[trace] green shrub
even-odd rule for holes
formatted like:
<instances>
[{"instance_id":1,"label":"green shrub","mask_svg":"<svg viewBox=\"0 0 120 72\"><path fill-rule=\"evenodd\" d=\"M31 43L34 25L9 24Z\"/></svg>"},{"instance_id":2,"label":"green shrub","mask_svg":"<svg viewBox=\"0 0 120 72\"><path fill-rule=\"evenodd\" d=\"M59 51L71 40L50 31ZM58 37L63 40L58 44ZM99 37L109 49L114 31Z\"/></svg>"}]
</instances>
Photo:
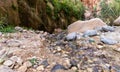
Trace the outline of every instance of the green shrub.
<instances>
[{"instance_id":1,"label":"green shrub","mask_svg":"<svg viewBox=\"0 0 120 72\"><path fill-rule=\"evenodd\" d=\"M105 21L107 21L105 22L111 25L112 25L113 21L118 17L120 16L120 0L112 0L112 2L108 4L107 4L105 0L102 0L101 3L101 16L100 17Z\"/></svg>"},{"instance_id":2,"label":"green shrub","mask_svg":"<svg viewBox=\"0 0 120 72\"><path fill-rule=\"evenodd\" d=\"M69 17L73 16L78 19L82 19L83 17L84 11L84 7L82 3L78 0L73 1L71 0L52 0L51 2L54 7L54 11L53 9L54 14L53 18L55 19L59 18L59 13L63 12L66 16L67 18L71 18ZM51 14L52 12L52 11L50 7L48 5L47 8L47 14L51 15L53 14Z\"/></svg>"}]
</instances>

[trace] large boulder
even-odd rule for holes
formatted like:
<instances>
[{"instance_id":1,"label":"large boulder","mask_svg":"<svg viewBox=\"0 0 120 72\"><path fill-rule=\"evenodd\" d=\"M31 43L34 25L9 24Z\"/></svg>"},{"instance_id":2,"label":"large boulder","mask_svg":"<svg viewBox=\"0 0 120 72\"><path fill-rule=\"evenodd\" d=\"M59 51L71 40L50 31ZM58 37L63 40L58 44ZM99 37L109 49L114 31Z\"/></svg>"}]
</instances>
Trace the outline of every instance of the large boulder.
<instances>
[{"instance_id":1,"label":"large boulder","mask_svg":"<svg viewBox=\"0 0 120 72\"><path fill-rule=\"evenodd\" d=\"M114 21L114 25L119 26L120 26L120 16Z\"/></svg>"},{"instance_id":2,"label":"large boulder","mask_svg":"<svg viewBox=\"0 0 120 72\"><path fill-rule=\"evenodd\" d=\"M101 19L97 18L95 18L90 20L84 21L80 21L80 20L75 22L68 26L68 33L77 32L82 33L88 30L92 30L98 27L101 27L106 25L106 23L104 23Z\"/></svg>"}]
</instances>

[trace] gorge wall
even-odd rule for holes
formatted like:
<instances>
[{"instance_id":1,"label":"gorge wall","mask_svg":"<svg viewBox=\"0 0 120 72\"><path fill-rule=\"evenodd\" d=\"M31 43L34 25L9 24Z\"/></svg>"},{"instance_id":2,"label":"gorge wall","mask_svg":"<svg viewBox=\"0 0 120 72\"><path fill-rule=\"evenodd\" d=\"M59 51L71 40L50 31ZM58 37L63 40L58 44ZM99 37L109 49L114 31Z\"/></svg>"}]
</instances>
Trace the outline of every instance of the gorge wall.
<instances>
[{"instance_id":1,"label":"gorge wall","mask_svg":"<svg viewBox=\"0 0 120 72\"><path fill-rule=\"evenodd\" d=\"M70 8L70 5L67 5L63 2L60 3L62 4L53 3L57 1L58 0L52 0L54 1L50 0L0 0L0 15L3 16L7 16L8 23L16 26L23 26L35 29L44 30L49 31L47 32L51 32L56 28L60 28L64 29L70 24L75 21L79 19L82 19L84 14L84 9L82 9L82 3L80 9L79 11L81 12L76 11L79 9L73 10L71 10L76 8ZM63 6L67 8L65 8L61 7L59 6ZM59 7L61 8L59 10L58 6ZM78 14L79 13L81 14Z\"/></svg>"}]
</instances>

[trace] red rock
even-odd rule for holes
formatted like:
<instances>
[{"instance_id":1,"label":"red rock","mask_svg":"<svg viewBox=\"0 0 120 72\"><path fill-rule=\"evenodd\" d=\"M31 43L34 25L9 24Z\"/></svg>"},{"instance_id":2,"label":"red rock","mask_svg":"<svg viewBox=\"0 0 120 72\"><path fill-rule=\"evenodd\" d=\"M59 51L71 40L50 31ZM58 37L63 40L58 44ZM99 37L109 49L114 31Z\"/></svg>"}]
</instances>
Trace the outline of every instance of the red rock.
<instances>
[{"instance_id":1,"label":"red rock","mask_svg":"<svg viewBox=\"0 0 120 72\"><path fill-rule=\"evenodd\" d=\"M97 27L101 27L107 24L105 23L100 19L98 18L94 18L94 19L83 21L78 20L78 21L75 22L68 26L68 33L77 32L82 33L80 32L84 32L88 30L92 30Z\"/></svg>"}]
</instances>

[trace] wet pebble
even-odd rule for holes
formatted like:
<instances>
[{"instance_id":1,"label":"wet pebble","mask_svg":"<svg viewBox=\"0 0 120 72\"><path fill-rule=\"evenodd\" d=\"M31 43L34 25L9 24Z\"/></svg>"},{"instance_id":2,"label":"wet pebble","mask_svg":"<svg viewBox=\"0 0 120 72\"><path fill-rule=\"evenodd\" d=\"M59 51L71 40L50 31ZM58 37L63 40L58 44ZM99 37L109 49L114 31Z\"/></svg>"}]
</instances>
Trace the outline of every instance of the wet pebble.
<instances>
[{"instance_id":1,"label":"wet pebble","mask_svg":"<svg viewBox=\"0 0 120 72\"><path fill-rule=\"evenodd\" d=\"M66 40L69 40L67 41L71 40L75 40L77 36L77 33L75 32L71 33L70 33L66 36Z\"/></svg>"},{"instance_id":2,"label":"wet pebble","mask_svg":"<svg viewBox=\"0 0 120 72\"><path fill-rule=\"evenodd\" d=\"M107 31L114 32L115 30L115 28L110 26L103 26L102 29L104 32L109 32Z\"/></svg>"},{"instance_id":3,"label":"wet pebble","mask_svg":"<svg viewBox=\"0 0 120 72\"><path fill-rule=\"evenodd\" d=\"M72 59L73 60L70 60L71 67L75 67L73 66L77 67L78 62L76 60Z\"/></svg>"},{"instance_id":4,"label":"wet pebble","mask_svg":"<svg viewBox=\"0 0 120 72\"><path fill-rule=\"evenodd\" d=\"M44 68L48 66L49 64L47 60L48 59L44 60L43 60L41 64L42 66L43 64Z\"/></svg>"},{"instance_id":5,"label":"wet pebble","mask_svg":"<svg viewBox=\"0 0 120 72\"><path fill-rule=\"evenodd\" d=\"M102 42L109 45L113 45L117 43L117 41L109 38L104 37L100 37L101 42Z\"/></svg>"},{"instance_id":6,"label":"wet pebble","mask_svg":"<svg viewBox=\"0 0 120 72\"><path fill-rule=\"evenodd\" d=\"M57 64L51 69L51 72L56 72L58 70L66 70L66 69L63 65Z\"/></svg>"},{"instance_id":7,"label":"wet pebble","mask_svg":"<svg viewBox=\"0 0 120 72\"><path fill-rule=\"evenodd\" d=\"M95 30L88 30L83 33L83 37L93 36L97 35L97 31Z\"/></svg>"}]
</instances>

